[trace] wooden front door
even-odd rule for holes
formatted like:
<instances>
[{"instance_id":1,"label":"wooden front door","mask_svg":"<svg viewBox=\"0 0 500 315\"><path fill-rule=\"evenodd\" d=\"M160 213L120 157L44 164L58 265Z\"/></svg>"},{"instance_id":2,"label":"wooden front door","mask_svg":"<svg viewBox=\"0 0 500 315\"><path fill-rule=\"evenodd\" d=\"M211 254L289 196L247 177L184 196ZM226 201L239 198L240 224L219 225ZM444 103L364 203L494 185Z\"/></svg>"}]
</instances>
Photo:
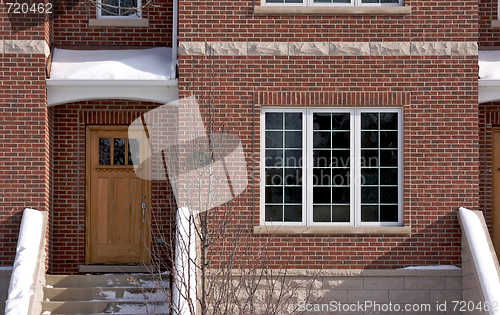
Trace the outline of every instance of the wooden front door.
<instances>
[{"instance_id":1,"label":"wooden front door","mask_svg":"<svg viewBox=\"0 0 500 315\"><path fill-rule=\"evenodd\" d=\"M500 128L493 128L492 147L492 214L492 241L497 255L500 254Z\"/></svg>"},{"instance_id":2,"label":"wooden front door","mask_svg":"<svg viewBox=\"0 0 500 315\"><path fill-rule=\"evenodd\" d=\"M149 220L150 206L150 181L139 178L134 170L134 164L139 165L143 160L144 148L147 144L141 133L129 139L128 126L87 126L87 154L86 223L86 264L100 264L111 263L118 264L141 263L150 263L150 257L147 250L150 246ZM145 162L137 170L143 172L150 172L149 167Z\"/></svg>"}]
</instances>

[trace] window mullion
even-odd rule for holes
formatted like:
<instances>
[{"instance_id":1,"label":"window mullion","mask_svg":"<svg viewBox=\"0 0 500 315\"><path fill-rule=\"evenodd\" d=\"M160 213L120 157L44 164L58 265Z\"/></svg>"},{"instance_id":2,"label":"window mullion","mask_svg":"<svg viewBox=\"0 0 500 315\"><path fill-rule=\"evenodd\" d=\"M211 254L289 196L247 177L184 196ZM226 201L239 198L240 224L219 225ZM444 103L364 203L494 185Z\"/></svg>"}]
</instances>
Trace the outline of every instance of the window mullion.
<instances>
[{"instance_id":1,"label":"window mullion","mask_svg":"<svg viewBox=\"0 0 500 315\"><path fill-rule=\"evenodd\" d=\"M305 181L303 184L305 188L304 199L304 213L306 217L305 221L307 225L312 225L313 221L313 189L312 185L313 181L313 171L312 173L313 165L313 143L312 139L313 135L312 129L313 123L312 121L313 117L311 109L307 109L304 113L303 125L304 135L303 139L304 143L305 153L306 159L306 163L303 163L303 177Z\"/></svg>"},{"instance_id":2,"label":"window mullion","mask_svg":"<svg viewBox=\"0 0 500 315\"><path fill-rule=\"evenodd\" d=\"M351 114L353 115L353 119L351 121L351 133L354 137L351 137L351 158L353 162L351 165L351 173L352 171L351 180L351 215L352 215L351 224L356 226L360 224L361 185L360 184L362 180L361 175L361 147L360 143L361 135L361 124L360 117L361 117L359 109L355 109Z\"/></svg>"}]
</instances>

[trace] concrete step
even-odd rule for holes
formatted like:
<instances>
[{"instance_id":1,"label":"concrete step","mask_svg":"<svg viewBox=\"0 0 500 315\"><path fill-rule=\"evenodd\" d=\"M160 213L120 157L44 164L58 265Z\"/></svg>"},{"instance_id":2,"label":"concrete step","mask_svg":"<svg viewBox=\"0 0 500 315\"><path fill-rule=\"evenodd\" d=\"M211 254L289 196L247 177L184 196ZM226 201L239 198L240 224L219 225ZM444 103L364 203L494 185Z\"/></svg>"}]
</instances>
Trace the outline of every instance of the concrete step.
<instances>
[{"instance_id":1,"label":"concrete step","mask_svg":"<svg viewBox=\"0 0 500 315\"><path fill-rule=\"evenodd\" d=\"M169 287L170 275L166 274L162 275L162 284L158 280L158 275L142 274L109 274L107 275L46 275L46 286L51 287L71 288L98 287L135 287L152 288L160 286Z\"/></svg>"},{"instance_id":2,"label":"concrete step","mask_svg":"<svg viewBox=\"0 0 500 315\"><path fill-rule=\"evenodd\" d=\"M167 303L150 303L146 304L143 302L117 301L110 302L106 301L67 301L65 302L42 302L42 313L54 315L57 314L99 314L106 313L135 314L169 314L169 308Z\"/></svg>"},{"instance_id":3,"label":"concrete step","mask_svg":"<svg viewBox=\"0 0 500 315\"><path fill-rule=\"evenodd\" d=\"M108 274L106 275L47 275L44 291L44 302L42 302L42 314L60 315L81 314L106 314L115 313L135 315L142 314L169 314L170 274L161 275L161 281L157 275L145 274Z\"/></svg>"},{"instance_id":4,"label":"concrete step","mask_svg":"<svg viewBox=\"0 0 500 315\"><path fill-rule=\"evenodd\" d=\"M151 301L153 302L158 301L167 301L169 294L169 288L143 288L133 287L127 288L105 287L97 287L95 288L44 288L44 300L53 302L58 301L109 301L113 301L117 300L122 301L140 301L138 302Z\"/></svg>"}]
</instances>

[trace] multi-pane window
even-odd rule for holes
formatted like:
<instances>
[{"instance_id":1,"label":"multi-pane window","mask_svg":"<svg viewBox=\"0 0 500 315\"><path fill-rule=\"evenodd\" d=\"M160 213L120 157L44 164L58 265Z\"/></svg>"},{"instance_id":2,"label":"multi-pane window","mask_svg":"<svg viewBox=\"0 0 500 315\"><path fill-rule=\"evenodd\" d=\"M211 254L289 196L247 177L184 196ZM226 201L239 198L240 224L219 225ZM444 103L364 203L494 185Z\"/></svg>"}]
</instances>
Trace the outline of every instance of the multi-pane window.
<instances>
[{"instance_id":1,"label":"multi-pane window","mask_svg":"<svg viewBox=\"0 0 500 315\"><path fill-rule=\"evenodd\" d=\"M97 11L97 18L141 18L141 0L98 0Z\"/></svg>"},{"instance_id":2,"label":"multi-pane window","mask_svg":"<svg viewBox=\"0 0 500 315\"><path fill-rule=\"evenodd\" d=\"M308 6L335 5L344 6L386 6L403 5L403 0L262 0L264 5L285 5Z\"/></svg>"},{"instance_id":3,"label":"multi-pane window","mask_svg":"<svg viewBox=\"0 0 500 315\"><path fill-rule=\"evenodd\" d=\"M262 217L265 224L304 225L400 225L402 221L402 113L400 109L267 109L263 110L262 173L266 178L262 183L263 202L262 207Z\"/></svg>"}]
</instances>

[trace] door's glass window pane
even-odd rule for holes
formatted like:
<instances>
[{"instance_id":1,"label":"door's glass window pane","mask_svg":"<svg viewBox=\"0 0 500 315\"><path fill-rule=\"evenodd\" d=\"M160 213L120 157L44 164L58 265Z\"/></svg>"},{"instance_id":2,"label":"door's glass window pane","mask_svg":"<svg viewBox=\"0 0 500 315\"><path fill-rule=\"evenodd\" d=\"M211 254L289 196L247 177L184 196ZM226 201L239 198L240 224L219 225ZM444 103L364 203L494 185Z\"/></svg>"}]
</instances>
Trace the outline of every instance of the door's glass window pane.
<instances>
[{"instance_id":1,"label":"door's glass window pane","mask_svg":"<svg viewBox=\"0 0 500 315\"><path fill-rule=\"evenodd\" d=\"M140 139L135 138L131 138L127 141L129 142L128 149L128 165L139 165L140 163Z\"/></svg>"},{"instance_id":2,"label":"door's glass window pane","mask_svg":"<svg viewBox=\"0 0 500 315\"><path fill-rule=\"evenodd\" d=\"M99 165L110 165L111 145L111 139L109 138L99 138Z\"/></svg>"},{"instance_id":3,"label":"door's glass window pane","mask_svg":"<svg viewBox=\"0 0 500 315\"><path fill-rule=\"evenodd\" d=\"M115 138L113 143L114 147L113 146L114 153L113 165L125 165L125 139L123 138Z\"/></svg>"}]
</instances>

